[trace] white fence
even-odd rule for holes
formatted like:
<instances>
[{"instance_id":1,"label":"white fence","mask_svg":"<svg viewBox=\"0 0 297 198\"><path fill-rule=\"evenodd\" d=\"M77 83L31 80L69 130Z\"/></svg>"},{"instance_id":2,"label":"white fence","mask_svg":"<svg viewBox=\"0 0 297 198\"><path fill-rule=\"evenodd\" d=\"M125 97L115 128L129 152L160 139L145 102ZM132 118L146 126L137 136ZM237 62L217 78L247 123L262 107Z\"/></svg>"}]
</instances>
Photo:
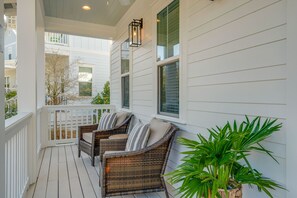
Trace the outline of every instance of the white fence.
<instances>
[{"instance_id":1,"label":"white fence","mask_svg":"<svg viewBox=\"0 0 297 198\"><path fill-rule=\"evenodd\" d=\"M29 123L32 117L32 113L22 113L12 118L7 120L5 124L5 167L5 184L6 192L5 197L9 198L13 198L24 197L29 182L28 165L28 131Z\"/></svg>"},{"instance_id":2,"label":"white fence","mask_svg":"<svg viewBox=\"0 0 297 198\"><path fill-rule=\"evenodd\" d=\"M51 106L45 106L42 111L47 114L47 136L44 141L47 141L46 146L51 146L59 144L70 143L75 143L77 139L78 135L78 126L83 125L88 125L98 123L99 119L103 112L114 112L116 108L112 105L55 105Z\"/></svg>"},{"instance_id":3,"label":"white fence","mask_svg":"<svg viewBox=\"0 0 297 198\"><path fill-rule=\"evenodd\" d=\"M65 34L57 33L46 32L45 35L45 41L46 43L62 45L67 46L69 45L69 36Z\"/></svg>"}]
</instances>

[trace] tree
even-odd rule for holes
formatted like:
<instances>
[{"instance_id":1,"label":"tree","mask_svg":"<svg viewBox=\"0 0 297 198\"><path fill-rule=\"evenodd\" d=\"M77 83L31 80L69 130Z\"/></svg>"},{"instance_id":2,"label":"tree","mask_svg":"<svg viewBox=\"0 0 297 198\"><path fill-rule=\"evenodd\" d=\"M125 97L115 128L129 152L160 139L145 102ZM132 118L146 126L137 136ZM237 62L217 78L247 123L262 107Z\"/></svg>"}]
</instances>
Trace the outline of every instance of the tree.
<instances>
[{"instance_id":1,"label":"tree","mask_svg":"<svg viewBox=\"0 0 297 198\"><path fill-rule=\"evenodd\" d=\"M62 103L65 99L65 98L70 99L74 99L76 96L76 94L71 92L75 91L74 90L75 86L77 86L77 75L74 75L74 72L71 72L71 68L70 67L71 65L76 63L77 61L78 60L75 61L71 64L69 64L69 57L64 55L59 54L58 51L55 51L51 54L46 54L45 63L46 61L45 74L47 100L47 104L56 105L58 105Z\"/></svg>"},{"instance_id":2,"label":"tree","mask_svg":"<svg viewBox=\"0 0 297 198\"><path fill-rule=\"evenodd\" d=\"M108 80L105 84L102 92L97 94L94 98L93 98L91 103L94 104L110 104L110 83Z\"/></svg>"}]
</instances>

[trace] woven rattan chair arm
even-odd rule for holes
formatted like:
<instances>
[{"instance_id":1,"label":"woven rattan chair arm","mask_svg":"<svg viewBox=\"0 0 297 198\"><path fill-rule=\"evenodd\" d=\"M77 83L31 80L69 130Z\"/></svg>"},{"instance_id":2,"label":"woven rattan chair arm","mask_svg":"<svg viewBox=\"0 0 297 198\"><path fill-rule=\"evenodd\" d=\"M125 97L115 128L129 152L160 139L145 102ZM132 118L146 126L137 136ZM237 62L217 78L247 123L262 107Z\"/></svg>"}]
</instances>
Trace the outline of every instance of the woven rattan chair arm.
<instances>
[{"instance_id":1,"label":"woven rattan chair arm","mask_svg":"<svg viewBox=\"0 0 297 198\"><path fill-rule=\"evenodd\" d=\"M127 139L101 139L100 142L100 156L103 156L106 151L124 151L126 147L126 145Z\"/></svg>"},{"instance_id":2,"label":"woven rattan chair arm","mask_svg":"<svg viewBox=\"0 0 297 198\"><path fill-rule=\"evenodd\" d=\"M94 124L92 125L78 126L78 138L81 139L82 139L83 132L84 133L90 133L97 129L98 128L98 124Z\"/></svg>"}]
</instances>

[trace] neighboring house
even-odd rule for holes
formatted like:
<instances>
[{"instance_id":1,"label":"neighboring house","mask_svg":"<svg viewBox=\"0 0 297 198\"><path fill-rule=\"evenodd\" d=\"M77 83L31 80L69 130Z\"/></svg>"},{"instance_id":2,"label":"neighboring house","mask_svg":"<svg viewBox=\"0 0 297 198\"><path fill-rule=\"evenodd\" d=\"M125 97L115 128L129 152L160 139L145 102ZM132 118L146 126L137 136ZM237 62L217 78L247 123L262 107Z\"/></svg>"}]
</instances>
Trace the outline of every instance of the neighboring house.
<instances>
[{"instance_id":1,"label":"neighboring house","mask_svg":"<svg viewBox=\"0 0 297 198\"><path fill-rule=\"evenodd\" d=\"M77 76L78 84L70 91L77 98L73 101L67 101L71 103L90 103L91 97L94 97L97 93L102 91L105 82L109 80L110 51L111 41L107 40L83 37L54 33L45 33L45 56L54 53L62 54L67 60L73 76ZM5 87L7 91L10 90L16 89L17 82L16 75L17 55L16 30L10 26L5 30L5 48L4 52L5 62Z\"/></svg>"},{"instance_id":2,"label":"neighboring house","mask_svg":"<svg viewBox=\"0 0 297 198\"><path fill-rule=\"evenodd\" d=\"M62 55L68 57L71 73L77 76L78 83L76 87L70 92L75 94L79 99L71 102L78 103L90 103L90 98L96 95L97 93L102 91L104 86L105 82L109 80L110 51L111 41L99 39L76 36L69 35L56 33L45 33L45 50L46 56L52 53L57 53Z\"/></svg>"},{"instance_id":3,"label":"neighboring house","mask_svg":"<svg viewBox=\"0 0 297 198\"><path fill-rule=\"evenodd\" d=\"M5 68L5 88L6 92L10 90L15 90L16 88L16 66L17 62L16 61L17 57L16 52L16 30L11 27L8 25L4 35L5 39L4 42L5 48L4 52Z\"/></svg>"}]
</instances>

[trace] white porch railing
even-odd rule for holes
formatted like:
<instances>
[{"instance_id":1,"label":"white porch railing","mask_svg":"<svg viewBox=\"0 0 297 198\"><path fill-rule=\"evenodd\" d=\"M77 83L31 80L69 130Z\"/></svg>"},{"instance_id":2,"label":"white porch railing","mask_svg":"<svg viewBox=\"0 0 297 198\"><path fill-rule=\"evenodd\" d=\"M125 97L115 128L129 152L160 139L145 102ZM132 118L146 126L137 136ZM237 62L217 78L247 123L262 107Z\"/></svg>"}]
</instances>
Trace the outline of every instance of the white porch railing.
<instances>
[{"instance_id":1,"label":"white porch railing","mask_svg":"<svg viewBox=\"0 0 297 198\"><path fill-rule=\"evenodd\" d=\"M62 45L67 46L69 45L69 36L65 34L57 33L46 32L45 35L45 41L46 43Z\"/></svg>"},{"instance_id":2,"label":"white porch railing","mask_svg":"<svg viewBox=\"0 0 297 198\"><path fill-rule=\"evenodd\" d=\"M24 197L27 188L29 183L28 164L28 131L29 123L32 117L32 113L23 113L8 119L5 123L5 180L5 184L6 192L5 197L9 198L13 198Z\"/></svg>"},{"instance_id":3,"label":"white porch railing","mask_svg":"<svg viewBox=\"0 0 297 198\"><path fill-rule=\"evenodd\" d=\"M54 105L52 106L45 106L42 111L47 114L47 136L45 140L47 142L44 146L53 146L59 144L70 143L74 143L77 141L78 133L78 126L83 125L88 125L98 123L100 117L103 112L115 112L115 106L111 105Z\"/></svg>"}]
</instances>

